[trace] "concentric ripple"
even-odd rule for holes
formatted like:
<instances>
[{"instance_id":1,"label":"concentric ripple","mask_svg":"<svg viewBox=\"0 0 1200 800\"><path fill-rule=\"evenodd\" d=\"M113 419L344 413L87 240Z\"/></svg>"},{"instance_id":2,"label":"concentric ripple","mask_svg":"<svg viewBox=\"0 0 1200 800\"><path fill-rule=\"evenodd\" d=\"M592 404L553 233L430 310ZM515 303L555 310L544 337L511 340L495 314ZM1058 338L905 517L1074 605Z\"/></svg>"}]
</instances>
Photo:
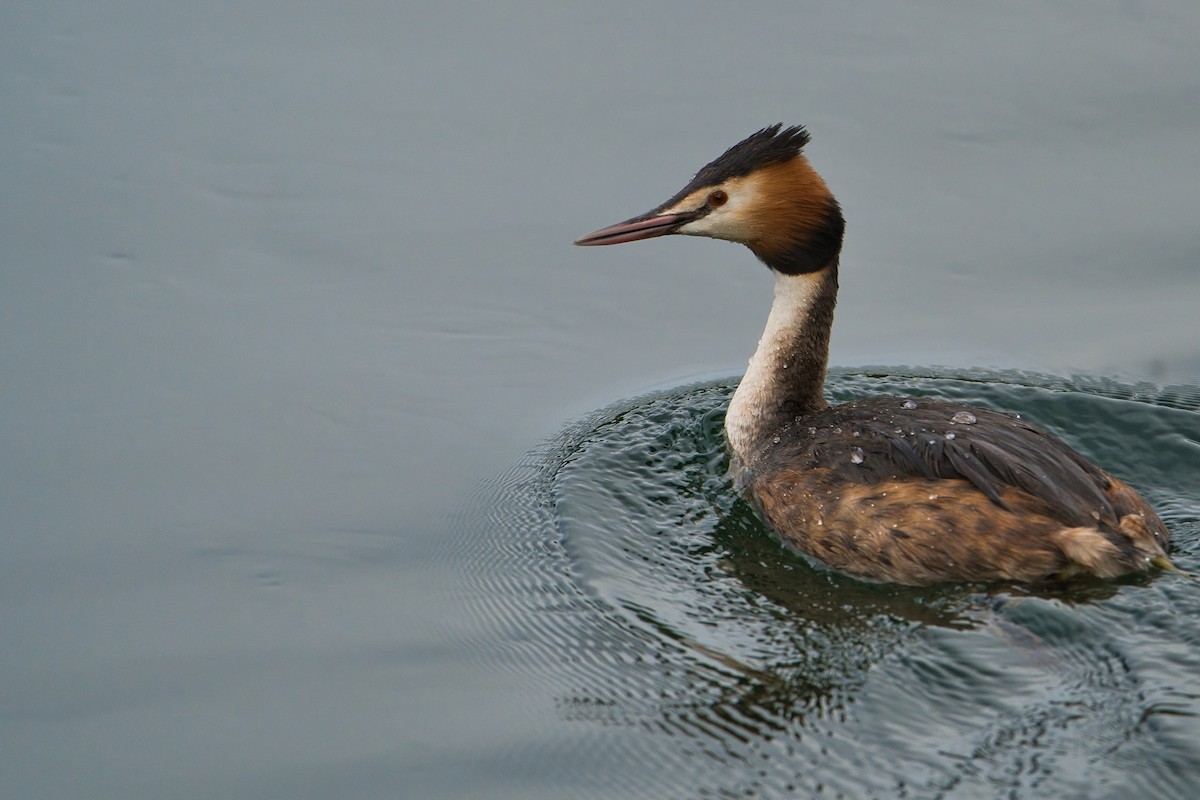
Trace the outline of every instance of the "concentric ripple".
<instances>
[{"instance_id":1,"label":"concentric ripple","mask_svg":"<svg viewBox=\"0 0 1200 800\"><path fill-rule=\"evenodd\" d=\"M629 796L1060 797L1191 797L1200 775L1200 580L1173 574L1083 585L1043 594L965 586L919 589L865 584L815 567L780 544L731 486L721 429L730 381L655 394L608 409L572 427L483 492L457 553L469 575L480 651L498 667L531 675L531 702L548 697L561 721L606 730L600 752L557 753L579 764L581 782L602 774ZM1200 572L1200 390L1039 378L1021 374L899 374L835 372L828 383L832 402L885 393L940 397L1022 413L1138 487L1162 513L1173 533L1173 558L1185 571Z\"/></svg>"}]
</instances>

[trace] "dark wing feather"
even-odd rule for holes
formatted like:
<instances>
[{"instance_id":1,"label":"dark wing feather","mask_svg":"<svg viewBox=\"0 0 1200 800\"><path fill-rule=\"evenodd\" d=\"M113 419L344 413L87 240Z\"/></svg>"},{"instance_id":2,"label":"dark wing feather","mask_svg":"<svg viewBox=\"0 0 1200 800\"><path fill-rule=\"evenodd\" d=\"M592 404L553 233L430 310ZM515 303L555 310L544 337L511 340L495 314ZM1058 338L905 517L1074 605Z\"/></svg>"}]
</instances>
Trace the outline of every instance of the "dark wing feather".
<instances>
[{"instance_id":1,"label":"dark wing feather","mask_svg":"<svg viewBox=\"0 0 1200 800\"><path fill-rule=\"evenodd\" d=\"M943 477L953 477L957 476L965 478L973 484L995 504L1009 511L1007 505L1000 499L1000 492L1005 482L988 464L974 457L973 448L955 441L948 441L942 451L945 455L945 461L949 467L948 474Z\"/></svg>"},{"instance_id":2,"label":"dark wing feather","mask_svg":"<svg viewBox=\"0 0 1200 800\"><path fill-rule=\"evenodd\" d=\"M1060 441L1038 430L1031 430L1022 441L1010 442L1007 447L994 440L983 439L969 443L972 449L993 474L998 476L1008 485L1014 486L1044 501L1061 512L1074 525L1092 525L1099 523L1115 527L1118 523L1117 515L1105 491L1109 482L1105 475ZM1037 447L1022 446L1035 437L1040 440Z\"/></svg>"},{"instance_id":3,"label":"dark wing feather","mask_svg":"<svg viewBox=\"0 0 1200 800\"><path fill-rule=\"evenodd\" d=\"M881 397L837 406L799 420L755 466L755 472L790 464L831 470L835 480L851 483L868 484L905 477L967 480L998 507L1007 508L1001 496L1006 489L1017 489L1044 502L1064 524L1072 526L1116 526L1119 520L1105 491L1110 485L1107 476L1059 439L1012 415L938 400L921 399L916 401L895 397ZM969 412L973 424L952 421L959 412Z\"/></svg>"},{"instance_id":4,"label":"dark wing feather","mask_svg":"<svg viewBox=\"0 0 1200 800\"><path fill-rule=\"evenodd\" d=\"M893 438L888 440L891 450L891 456L898 463L907 465L915 469L925 478L934 479L938 477L934 467L941 458L940 452L935 454L928 452L921 454L906 439ZM940 440L936 444L940 450Z\"/></svg>"}]
</instances>

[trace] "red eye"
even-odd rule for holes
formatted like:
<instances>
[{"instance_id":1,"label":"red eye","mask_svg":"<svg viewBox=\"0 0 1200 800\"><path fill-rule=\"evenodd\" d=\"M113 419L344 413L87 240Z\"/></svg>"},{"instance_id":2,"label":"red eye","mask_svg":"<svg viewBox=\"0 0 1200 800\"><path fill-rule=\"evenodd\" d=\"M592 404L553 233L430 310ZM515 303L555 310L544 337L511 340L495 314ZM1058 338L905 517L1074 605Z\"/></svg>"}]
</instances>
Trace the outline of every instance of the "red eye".
<instances>
[{"instance_id":1,"label":"red eye","mask_svg":"<svg viewBox=\"0 0 1200 800\"><path fill-rule=\"evenodd\" d=\"M728 196L726 192L722 190L714 190L708 197L708 204L713 207L718 207L724 205L728 200Z\"/></svg>"}]
</instances>

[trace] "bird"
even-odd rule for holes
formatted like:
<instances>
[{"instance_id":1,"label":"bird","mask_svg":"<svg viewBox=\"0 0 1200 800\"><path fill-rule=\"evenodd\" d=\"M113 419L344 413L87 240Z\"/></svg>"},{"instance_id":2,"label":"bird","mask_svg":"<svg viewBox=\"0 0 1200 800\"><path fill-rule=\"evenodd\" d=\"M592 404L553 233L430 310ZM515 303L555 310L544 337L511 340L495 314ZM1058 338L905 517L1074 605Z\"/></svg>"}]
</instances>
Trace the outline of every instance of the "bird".
<instances>
[{"instance_id":1,"label":"bird","mask_svg":"<svg viewBox=\"0 0 1200 800\"><path fill-rule=\"evenodd\" d=\"M1016 414L927 397L872 396L830 407L824 392L845 222L841 206L806 157L809 132L802 126L783 127L782 122L757 131L705 166L675 195L650 211L590 233L574 242L583 246L612 245L674 234L726 240L746 246L774 275L774 295L764 332L727 407L723 426L736 485L783 542L829 569L866 581L921 586L952 582L1042 585L1175 568L1167 555L1171 534L1148 502L1129 485L1099 468L1064 442Z\"/></svg>"}]
</instances>

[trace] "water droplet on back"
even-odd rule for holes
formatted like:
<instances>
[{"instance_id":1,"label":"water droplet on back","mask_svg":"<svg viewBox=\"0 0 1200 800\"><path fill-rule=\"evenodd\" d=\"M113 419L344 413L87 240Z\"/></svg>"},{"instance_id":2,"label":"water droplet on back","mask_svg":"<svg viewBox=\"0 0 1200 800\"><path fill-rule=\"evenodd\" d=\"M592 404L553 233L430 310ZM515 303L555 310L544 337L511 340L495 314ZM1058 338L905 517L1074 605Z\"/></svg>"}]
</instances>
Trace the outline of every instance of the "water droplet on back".
<instances>
[{"instance_id":1,"label":"water droplet on back","mask_svg":"<svg viewBox=\"0 0 1200 800\"><path fill-rule=\"evenodd\" d=\"M951 422L958 424L975 424L977 420L976 416L972 413L968 411L960 411L951 416Z\"/></svg>"}]
</instances>

